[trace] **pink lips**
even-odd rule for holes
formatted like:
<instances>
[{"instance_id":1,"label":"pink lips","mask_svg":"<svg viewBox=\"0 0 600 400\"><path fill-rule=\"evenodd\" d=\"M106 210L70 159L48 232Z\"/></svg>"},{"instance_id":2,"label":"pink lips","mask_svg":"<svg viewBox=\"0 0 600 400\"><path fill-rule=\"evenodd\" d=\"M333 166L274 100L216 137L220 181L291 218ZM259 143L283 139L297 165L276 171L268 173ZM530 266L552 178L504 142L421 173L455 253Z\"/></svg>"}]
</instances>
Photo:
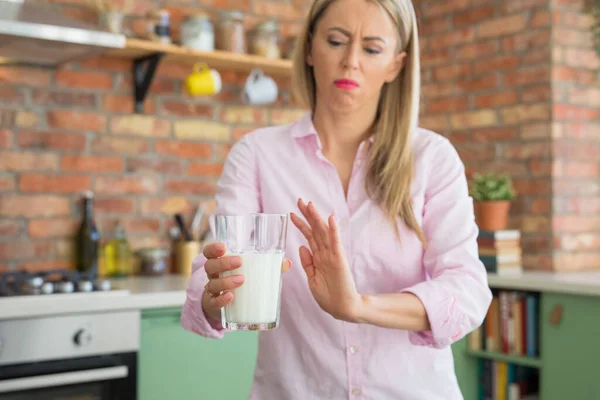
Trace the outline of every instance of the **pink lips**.
<instances>
[{"instance_id":1,"label":"pink lips","mask_svg":"<svg viewBox=\"0 0 600 400\"><path fill-rule=\"evenodd\" d=\"M341 89L349 90L359 87L358 83L352 80L348 79L339 79L334 82L334 83L337 87Z\"/></svg>"}]
</instances>

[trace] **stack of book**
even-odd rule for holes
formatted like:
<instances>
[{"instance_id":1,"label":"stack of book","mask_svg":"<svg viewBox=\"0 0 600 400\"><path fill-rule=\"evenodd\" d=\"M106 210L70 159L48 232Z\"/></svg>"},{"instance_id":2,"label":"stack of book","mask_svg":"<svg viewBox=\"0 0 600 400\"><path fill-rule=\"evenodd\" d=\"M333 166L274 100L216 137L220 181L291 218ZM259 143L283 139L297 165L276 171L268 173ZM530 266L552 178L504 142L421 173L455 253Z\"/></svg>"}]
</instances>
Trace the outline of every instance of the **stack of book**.
<instances>
[{"instance_id":1,"label":"stack of book","mask_svg":"<svg viewBox=\"0 0 600 400\"><path fill-rule=\"evenodd\" d=\"M489 273L495 273L499 275L507 275L520 274L522 271L522 252L520 244L521 235L519 230L482 231L479 232L478 241L479 257Z\"/></svg>"}]
</instances>

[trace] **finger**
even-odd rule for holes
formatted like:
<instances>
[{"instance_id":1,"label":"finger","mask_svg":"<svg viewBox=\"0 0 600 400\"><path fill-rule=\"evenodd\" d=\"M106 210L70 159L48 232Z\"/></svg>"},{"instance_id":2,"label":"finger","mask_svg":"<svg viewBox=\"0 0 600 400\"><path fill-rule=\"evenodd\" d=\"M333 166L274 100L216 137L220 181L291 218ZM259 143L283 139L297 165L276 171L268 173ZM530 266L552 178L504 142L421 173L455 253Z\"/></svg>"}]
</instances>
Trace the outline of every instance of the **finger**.
<instances>
[{"instance_id":1,"label":"finger","mask_svg":"<svg viewBox=\"0 0 600 400\"><path fill-rule=\"evenodd\" d=\"M329 220L328 218L329 227L329 231L330 241L332 248L338 251L343 248L339 232L339 229L336 221L334 215L330 215Z\"/></svg>"},{"instance_id":2,"label":"finger","mask_svg":"<svg viewBox=\"0 0 600 400\"><path fill-rule=\"evenodd\" d=\"M292 267L292 263L290 259L284 258L282 265L282 272L286 272Z\"/></svg>"},{"instance_id":3,"label":"finger","mask_svg":"<svg viewBox=\"0 0 600 400\"><path fill-rule=\"evenodd\" d=\"M209 302L210 306L219 309L230 303L233 299L233 293L231 292L226 292L216 297L209 297Z\"/></svg>"},{"instance_id":4,"label":"finger","mask_svg":"<svg viewBox=\"0 0 600 400\"><path fill-rule=\"evenodd\" d=\"M313 263L313 259L311 251L304 246L300 246L299 253L302 266L308 278L311 279L315 276L315 268Z\"/></svg>"},{"instance_id":5,"label":"finger","mask_svg":"<svg viewBox=\"0 0 600 400\"><path fill-rule=\"evenodd\" d=\"M308 207L309 215L311 218L311 225L317 239L318 244L323 248L329 248L330 244L329 235L329 230L327 225L312 202L309 202Z\"/></svg>"},{"instance_id":6,"label":"finger","mask_svg":"<svg viewBox=\"0 0 600 400\"><path fill-rule=\"evenodd\" d=\"M318 251L318 246L316 242L314 237L313 232L309 225L294 213L291 211L290 216L294 224L301 232L305 237L309 243L309 245L313 251Z\"/></svg>"},{"instance_id":7,"label":"finger","mask_svg":"<svg viewBox=\"0 0 600 400\"><path fill-rule=\"evenodd\" d=\"M313 225L313 221L311 217L310 213L308 209L308 205L304 203L303 199L299 199L298 202L298 207L301 212L306 220L311 230L315 245L313 247L311 244L311 248L313 252L319 250L320 248L319 244L319 240L316 235L315 226Z\"/></svg>"},{"instance_id":8,"label":"finger","mask_svg":"<svg viewBox=\"0 0 600 400\"><path fill-rule=\"evenodd\" d=\"M204 247L203 252L204 256L208 259L217 258L224 256L226 252L226 247L224 243L220 242L215 242L209 244Z\"/></svg>"},{"instance_id":9,"label":"finger","mask_svg":"<svg viewBox=\"0 0 600 400\"><path fill-rule=\"evenodd\" d=\"M242 261L241 257L237 256L228 256L215 259L209 259L205 264L205 268L206 272L209 277L213 276L217 276L221 273L227 271L233 270L238 268L242 265Z\"/></svg>"},{"instance_id":10,"label":"finger","mask_svg":"<svg viewBox=\"0 0 600 400\"><path fill-rule=\"evenodd\" d=\"M233 275L223 278L212 279L207 283L206 289L210 294L215 295L219 294L224 291L232 290L242 285L244 281L244 275Z\"/></svg>"}]
</instances>

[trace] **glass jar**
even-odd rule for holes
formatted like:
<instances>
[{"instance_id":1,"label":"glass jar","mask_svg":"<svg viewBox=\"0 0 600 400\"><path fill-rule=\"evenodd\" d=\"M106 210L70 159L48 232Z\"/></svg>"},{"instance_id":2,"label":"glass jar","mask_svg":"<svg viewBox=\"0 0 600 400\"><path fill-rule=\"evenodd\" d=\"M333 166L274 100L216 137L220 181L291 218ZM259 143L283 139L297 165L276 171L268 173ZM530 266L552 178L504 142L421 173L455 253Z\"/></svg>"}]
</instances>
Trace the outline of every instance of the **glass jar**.
<instances>
[{"instance_id":1,"label":"glass jar","mask_svg":"<svg viewBox=\"0 0 600 400\"><path fill-rule=\"evenodd\" d=\"M222 12L217 26L215 40L215 49L225 51L236 53L246 53L247 49L244 25L244 14L238 11Z\"/></svg>"},{"instance_id":2,"label":"glass jar","mask_svg":"<svg viewBox=\"0 0 600 400\"><path fill-rule=\"evenodd\" d=\"M251 48L252 55L253 54L271 59L277 59L281 58L281 51L279 45L279 26L276 20L270 20L257 25L252 35Z\"/></svg>"},{"instance_id":3,"label":"glass jar","mask_svg":"<svg viewBox=\"0 0 600 400\"><path fill-rule=\"evenodd\" d=\"M209 52L214 51L215 45L214 29L212 24L208 15L201 13L192 16L186 17L183 22L181 28L181 44L182 46L196 50Z\"/></svg>"}]
</instances>

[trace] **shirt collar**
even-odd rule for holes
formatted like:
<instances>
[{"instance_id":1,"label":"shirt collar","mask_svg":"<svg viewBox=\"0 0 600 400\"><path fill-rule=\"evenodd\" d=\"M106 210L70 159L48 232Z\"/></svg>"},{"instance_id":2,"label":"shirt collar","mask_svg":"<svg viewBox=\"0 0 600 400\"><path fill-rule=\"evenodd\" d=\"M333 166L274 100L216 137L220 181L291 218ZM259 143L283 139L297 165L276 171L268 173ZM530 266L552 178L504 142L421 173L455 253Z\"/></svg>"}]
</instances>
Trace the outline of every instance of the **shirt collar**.
<instances>
[{"instance_id":1,"label":"shirt collar","mask_svg":"<svg viewBox=\"0 0 600 400\"><path fill-rule=\"evenodd\" d=\"M294 125L292 131L292 138L299 139L307 137L313 137L320 146L320 141L312 120L312 113L307 111ZM375 135L371 135L367 141L372 144L375 139Z\"/></svg>"}]
</instances>

